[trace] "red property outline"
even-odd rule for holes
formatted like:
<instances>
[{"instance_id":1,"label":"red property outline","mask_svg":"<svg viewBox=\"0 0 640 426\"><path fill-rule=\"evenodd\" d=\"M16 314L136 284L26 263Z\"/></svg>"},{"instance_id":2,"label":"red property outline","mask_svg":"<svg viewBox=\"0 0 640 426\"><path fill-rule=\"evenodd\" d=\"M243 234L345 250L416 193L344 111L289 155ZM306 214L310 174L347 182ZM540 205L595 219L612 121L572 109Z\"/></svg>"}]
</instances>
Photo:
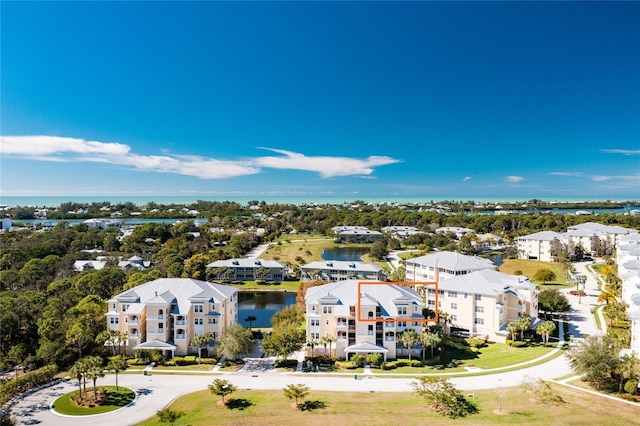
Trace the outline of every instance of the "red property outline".
<instances>
[{"instance_id":1,"label":"red property outline","mask_svg":"<svg viewBox=\"0 0 640 426\"><path fill-rule=\"evenodd\" d=\"M438 323L438 282L391 282L369 281L358 281L358 286L357 317L357 321L366 322L407 322ZM435 317L432 319L418 319L411 317L385 318L365 319L361 317L361 307L360 298L362 285L391 285L410 286L415 287L419 285L426 286L435 286Z\"/></svg>"}]
</instances>

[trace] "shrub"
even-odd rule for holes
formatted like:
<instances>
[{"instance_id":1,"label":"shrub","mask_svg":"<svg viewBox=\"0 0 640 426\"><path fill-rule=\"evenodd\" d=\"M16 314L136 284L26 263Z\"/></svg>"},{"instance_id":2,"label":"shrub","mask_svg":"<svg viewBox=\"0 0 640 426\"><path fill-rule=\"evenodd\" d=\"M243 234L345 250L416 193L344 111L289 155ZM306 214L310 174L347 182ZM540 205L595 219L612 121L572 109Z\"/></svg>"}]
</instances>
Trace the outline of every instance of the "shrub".
<instances>
[{"instance_id":1,"label":"shrub","mask_svg":"<svg viewBox=\"0 0 640 426\"><path fill-rule=\"evenodd\" d=\"M263 279L259 279L255 280L256 285L268 285L268 283Z\"/></svg>"},{"instance_id":2,"label":"shrub","mask_svg":"<svg viewBox=\"0 0 640 426\"><path fill-rule=\"evenodd\" d=\"M367 363L368 363L373 367L380 367L383 361L383 357L382 354L378 353L367 354L366 359Z\"/></svg>"},{"instance_id":3,"label":"shrub","mask_svg":"<svg viewBox=\"0 0 640 426\"><path fill-rule=\"evenodd\" d=\"M417 359L412 359L409 364L412 367L422 367L422 361Z\"/></svg>"},{"instance_id":4,"label":"shrub","mask_svg":"<svg viewBox=\"0 0 640 426\"><path fill-rule=\"evenodd\" d=\"M382 370L390 370L398 368L396 362L384 362L381 366Z\"/></svg>"},{"instance_id":5,"label":"shrub","mask_svg":"<svg viewBox=\"0 0 640 426\"><path fill-rule=\"evenodd\" d=\"M399 359L395 361L397 367L402 367L409 366L410 364L409 360L407 359Z\"/></svg>"},{"instance_id":6,"label":"shrub","mask_svg":"<svg viewBox=\"0 0 640 426\"><path fill-rule=\"evenodd\" d=\"M186 365L192 365L197 363L197 359L196 356L189 355L191 356L186 356L184 357Z\"/></svg>"},{"instance_id":7,"label":"shrub","mask_svg":"<svg viewBox=\"0 0 640 426\"><path fill-rule=\"evenodd\" d=\"M293 368L297 367L298 361L295 359L277 359L274 364L276 368Z\"/></svg>"},{"instance_id":8,"label":"shrub","mask_svg":"<svg viewBox=\"0 0 640 426\"><path fill-rule=\"evenodd\" d=\"M464 340L468 343L468 345L473 348L478 348L482 347L486 345L486 343L484 339L472 338L468 338Z\"/></svg>"},{"instance_id":9,"label":"shrub","mask_svg":"<svg viewBox=\"0 0 640 426\"><path fill-rule=\"evenodd\" d=\"M201 358L200 361L203 364L211 365L215 365L217 363L217 359L215 358Z\"/></svg>"},{"instance_id":10,"label":"shrub","mask_svg":"<svg viewBox=\"0 0 640 426\"><path fill-rule=\"evenodd\" d=\"M513 341L511 339L507 339L505 342L506 345L508 346L512 346Z\"/></svg>"},{"instance_id":11,"label":"shrub","mask_svg":"<svg viewBox=\"0 0 640 426\"><path fill-rule=\"evenodd\" d=\"M351 361L335 361L335 366L340 369L356 369L358 366L357 362Z\"/></svg>"},{"instance_id":12,"label":"shrub","mask_svg":"<svg viewBox=\"0 0 640 426\"><path fill-rule=\"evenodd\" d=\"M176 366L176 364L175 359L170 359L172 360L168 360L164 362L164 365L167 366Z\"/></svg>"},{"instance_id":13,"label":"shrub","mask_svg":"<svg viewBox=\"0 0 640 426\"><path fill-rule=\"evenodd\" d=\"M350 362L354 362L358 367L362 367L364 365L365 357L364 355L360 354L356 354L352 356L351 355Z\"/></svg>"},{"instance_id":14,"label":"shrub","mask_svg":"<svg viewBox=\"0 0 640 426\"><path fill-rule=\"evenodd\" d=\"M514 347L518 348L519 347L524 347L528 346L528 343L523 341L515 341L511 343L511 346Z\"/></svg>"},{"instance_id":15,"label":"shrub","mask_svg":"<svg viewBox=\"0 0 640 426\"><path fill-rule=\"evenodd\" d=\"M187 365L184 357L177 356L173 358L173 360L177 366L182 366Z\"/></svg>"},{"instance_id":16,"label":"shrub","mask_svg":"<svg viewBox=\"0 0 640 426\"><path fill-rule=\"evenodd\" d=\"M624 387L624 391L629 394L635 395L637 393L638 387L638 381L634 380L629 380L625 383Z\"/></svg>"}]
</instances>

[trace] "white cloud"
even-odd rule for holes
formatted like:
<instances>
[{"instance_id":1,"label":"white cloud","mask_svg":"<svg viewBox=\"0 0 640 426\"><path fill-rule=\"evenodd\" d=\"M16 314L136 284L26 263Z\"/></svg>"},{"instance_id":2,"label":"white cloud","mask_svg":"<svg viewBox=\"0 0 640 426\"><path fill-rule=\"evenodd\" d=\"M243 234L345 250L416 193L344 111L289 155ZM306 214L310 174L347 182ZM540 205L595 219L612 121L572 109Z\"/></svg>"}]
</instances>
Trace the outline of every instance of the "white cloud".
<instances>
[{"instance_id":1,"label":"white cloud","mask_svg":"<svg viewBox=\"0 0 640 426\"><path fill-rule=\"evenodd\" d=\"M465 182L469 181L470 179L471 181L471 177L469 176L465 176L467 177L464 177L462 181Z\"/></svg>"},{"instance_id":2,"label":"white cloud","mask_svg":"<svg viewBox=\"0 0 640 426\"><path fill-rule=\"evenodd\" d=\"M520 176L507 176L506 179L508 182L513 183L518 183L524 180L525 180L525 178Z\"/></svg>"},{"instance_id":3,"label":"white cloud","mask_svg":"<svg viewBox=\"0 0 640 426\"><path fill-rule=\"evenodd\" d=\"M616 154L629 155L640 155L640 150L636 150L616 149L601 149L601 152L612 153Z\"/></svg>"},{"instance_id":4,"label":"white cloud","mask_svg":"<svg viewBox=\"0 0 640 426\"><path fill-rule=\"evenodd\" d=\"M83 139L52 136L0 136L0 155L11 156L39 161L88 162L106 163L130 167L138 170L162 173L172 173L206 179L218 179L257 174L264 168L299 170L318 172L323 178L350 175L366 176L373 173L375 167L399 162L399 160L384 156L371 156L365 159L323 156L308 157L303 154L277 149L263 148L284 155L252 158L241 160L226 160L190 155L175 155L165 152L161 155L140 155L131 152L131 147L125 144L88 141Z\"/></svg>"},{"instance_id":5,"label":"white cloud","mask_svg":"<svg viewBox=\"0 0 640 426\"><path fill-rule=\"evenodd\" d=\"M549 172L550 176L551 175L582 178L596 182L602 182L612 180L631 181L631 182L640 180L640 175L590 175L580 172Z\"/></svg>"},{"instance_id":6,"label":"white cloud","mask_svg":"<svg viewBox=\"0 0 640 426\"><path fill-rule=\"evenodd\" d=\"M316 156L306 156L302 154L284 150L268 148L261 148L274 152L285 155L281 157L272 156L260 157L254 159L255 164L265 167L280 169L302 170L318 172L321 176L326 178L330 177L356 175L368 175L374 172L373 167L397 163L401 160L399 160L384 156L371 156L365 159L360 159L344 157Z\"/></svg>"}]
</instances>

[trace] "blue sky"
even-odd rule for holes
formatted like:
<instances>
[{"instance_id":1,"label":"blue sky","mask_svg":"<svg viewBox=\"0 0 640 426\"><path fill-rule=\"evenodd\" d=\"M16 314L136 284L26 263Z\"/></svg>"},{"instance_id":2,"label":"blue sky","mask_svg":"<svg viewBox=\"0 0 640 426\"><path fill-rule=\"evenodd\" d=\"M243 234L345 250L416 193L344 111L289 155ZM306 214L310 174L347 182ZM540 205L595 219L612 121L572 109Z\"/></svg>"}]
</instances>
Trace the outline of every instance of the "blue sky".
<instances>
[{"instance_id":1,"label":"blue sky","mask_svg":"<svg viewBox=\"0 0 640 426\"><path fill-rule=\"evenodd\" d=\"M192 2L1 2L1 59L0 193L4 196L37 195L209 195L370 197L448 199L640 199L640 2Z\"/></svg>"}]
</instances>

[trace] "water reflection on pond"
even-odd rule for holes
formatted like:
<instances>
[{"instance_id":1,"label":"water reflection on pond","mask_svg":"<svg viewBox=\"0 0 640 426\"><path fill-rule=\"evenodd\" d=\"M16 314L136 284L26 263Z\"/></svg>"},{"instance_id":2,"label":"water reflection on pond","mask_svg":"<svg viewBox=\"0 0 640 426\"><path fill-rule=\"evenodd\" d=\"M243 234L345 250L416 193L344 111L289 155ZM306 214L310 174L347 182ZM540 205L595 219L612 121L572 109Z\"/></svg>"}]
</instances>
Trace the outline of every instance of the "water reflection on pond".
<instances>
[{"instance_id":1,"label":"water reflection on pond","mask_svg":"<svg viewBox=\"0 0 640 426\"><path fill-rule=\"evenodd\" d=\"M239 291L238 322L245 327L249 327L249 323L244 320L249 316L253 316L257 318L250 326L260 328L271 327L271 318L274 314L287 306L295 304L295 299L296 293L292 292L271 292L249 291Z\"/></svg>"},{"instance_id":2,"label":"water reflection on pond","mask_svg":"<svg viewBox=\"0 0 640 426\"><path fill-rule=\"evenodd\" d=\"M322 257L325 260L348 261L362 261L361 257L366 254L370 252L370 248L364 247L338 247L334 248L328 248L323 250Z\"/></svg>"}]
</instances>

